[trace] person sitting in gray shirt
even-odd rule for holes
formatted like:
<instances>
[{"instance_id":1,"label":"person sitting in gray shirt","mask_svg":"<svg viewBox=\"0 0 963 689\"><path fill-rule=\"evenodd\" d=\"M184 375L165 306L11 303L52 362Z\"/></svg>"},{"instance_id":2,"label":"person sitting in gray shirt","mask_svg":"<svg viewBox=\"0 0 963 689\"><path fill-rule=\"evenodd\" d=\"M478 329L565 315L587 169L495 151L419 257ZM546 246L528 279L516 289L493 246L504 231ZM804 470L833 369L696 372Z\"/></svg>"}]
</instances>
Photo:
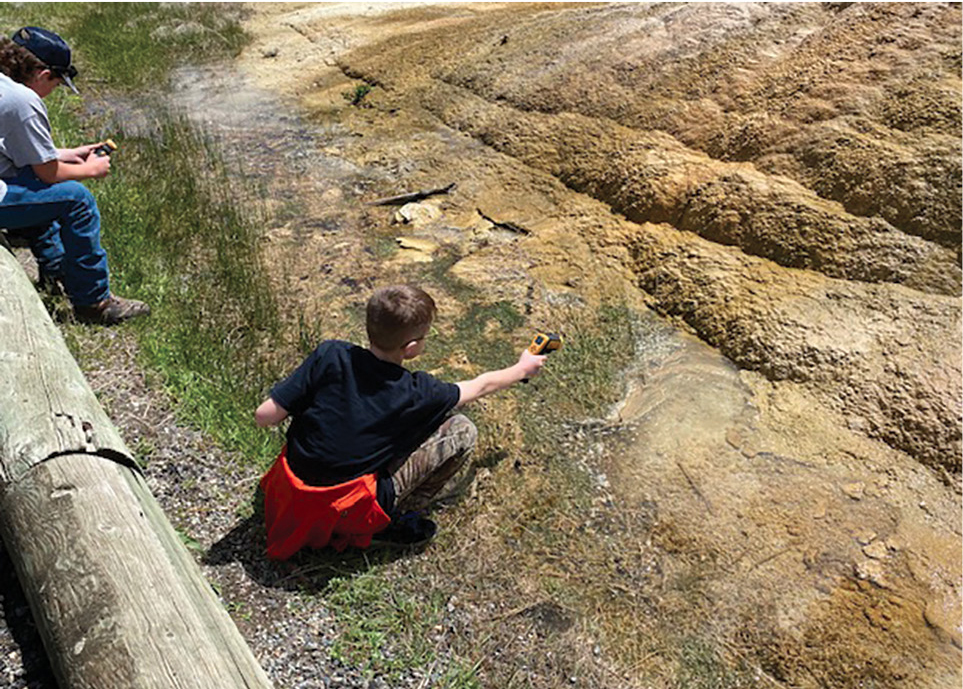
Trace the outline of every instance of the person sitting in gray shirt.
<instances>
[{"instance_id":1,"label":"person sitting in gray shirt","mask_svg":"<svg viewBox=\"0 0 963 689\"><path fill-rule=\"evenodd\" d=\"M102 178L110 172L110 157L96 153L99 143L61 150L54 146L48 115L43 100L62 83L77 92L73 82L78 70L71 64L71 50L58 34L37 27L25 27L15 32L11 38L0 37L0 225L10 233L26 238L39 265L41 284L54 285L61 283L80 321L110 325L151 312L146 303L111 295L106 253L100 244L100 215L96 201L80 180Z\"/></svg>"}]
</instances>

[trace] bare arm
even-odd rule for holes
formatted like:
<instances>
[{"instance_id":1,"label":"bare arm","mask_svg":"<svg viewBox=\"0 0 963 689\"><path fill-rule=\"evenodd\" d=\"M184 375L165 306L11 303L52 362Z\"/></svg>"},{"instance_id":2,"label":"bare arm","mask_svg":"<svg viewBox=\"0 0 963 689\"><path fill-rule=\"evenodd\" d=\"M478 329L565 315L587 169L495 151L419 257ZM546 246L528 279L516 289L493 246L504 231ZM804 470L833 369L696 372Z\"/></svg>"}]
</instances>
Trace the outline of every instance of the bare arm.
<instances>
[{"instance_id":1,"label":"bare arm","mask_svg":"<svg viewBox=\"0 0 963 689\"><path fill-rule=\"evenodd\" d=\"M461 407L489 394L506 388L522 380L537 375L540 369L544 364L547 357L543 355L533 355L527 349L523 350L517 363L510 367L499 370L486 372L471 380L457 383L460 390L460 397L456 407Z\"/></svg>"},{"instance_id":2,"label":"bare arm","mask_svg":"<svg viewBox=\"0 0 963 689\"><path fill-rule=\"evenodd\" d=\"M72 180L80 180L105 177L109 173L110 167L110 160L109 156L88 155L82 162L66 162L62 160L54 160L32 166L35 173L40 180L48 184Z\"/></svg>"},{"instance_id":3,"label":"bare arm","mask_svg":"<svg viewBox=\"0 0 963 689\"><path fill-rule=\"evenodd\" d=\"M74 148L57 149L58 157L58 161L66 163L81 163L85 161L93 150L103 144L102 143L89 144Z\"/></svg>"},{"instance_id":4,"label":"bare arm","mask_svg":"<svg viewBox=\"0 0 963 689\"><path fill-rule=\"evenodd\" d=\"M260 427L272 426L276 425L288 417L288 411L276 403L273 399L269 397L259 406L255 412L255 422Z\"/></svg>"}]
</instances>

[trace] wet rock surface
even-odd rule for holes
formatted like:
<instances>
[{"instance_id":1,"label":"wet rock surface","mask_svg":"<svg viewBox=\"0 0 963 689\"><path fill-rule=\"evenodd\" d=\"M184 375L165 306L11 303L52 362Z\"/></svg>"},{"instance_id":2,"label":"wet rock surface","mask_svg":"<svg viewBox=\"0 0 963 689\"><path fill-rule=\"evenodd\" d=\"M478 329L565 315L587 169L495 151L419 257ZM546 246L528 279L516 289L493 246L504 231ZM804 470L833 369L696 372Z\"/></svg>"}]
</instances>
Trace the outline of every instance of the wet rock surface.
<instances>
[{"instance_id":1,"label":"wet rock surface","mask_svg":"<svg viewBox=\"0 0 963 689\"><path fill-rule=\"evenodd\" d=\"M640 228L633 248L640 285L660 312L681 318L740 365L763 371L775 379L800 376L785 369L821 362L820 387L876 435L926 462L959 473L960 421L959 302L913 294L960 296L960 153L957 116L959 76L958 7L856 5L846 7L620 6L518 16L509 42L492 41L498 11L464 21L456 38L444 28L396 37L341 57L344 69L416 101L448 126L607 205ZM820 276L843 280L832 292L854 291L851 298L816 296L821 305L832 305L843 321L857 318L862 339L887 341L895 328L912 351L868 357L858 375L867 389L853 393L845 371L853 357L833 350L846 336L808 338L804 353L782 339L799 341L800 331L820 331L826 318L823 309L799 309L787 320L779 303L785 295L810 293ZM925 68L944 88L932 92L941 105L927 127L894 128L888 115ZM941 209L939 223L901 222L878 206L857 203L826 178L848 181L876 199L924 197ZM712 112L775 120L759 130L780 135L751 155L711 143L737 125L700 114L708 106ZM774 170L765 164L780 146L805 159L815 138L833 141L837 159L853 160L843 172L824 161ZM866 138L914 157L900 166L902 174L869 179L881 154L861 145ZM734 328L710 325L727 311L744 309L748 323ZM904 392L905 367L933 370L939 371ZM864 417L871 407L886 407L902 428ZM819 102L825 111L818 117L802 117L803 105ZM856 119L864 131L859 139L838 133ZM706 295L709 290L725 295L725 307ZM933 313L921 322L900 314ZM682 252L678 270L670 268L674 252ZM746 293L737 286L745 279L757 287ZM857 313L894 314L868 320ZM851 283L882 283L879 290ZM911 287L912 291L890 289L890 283ZM739 338L747 330L753 345Z\"/></svg>"}]
</instances>

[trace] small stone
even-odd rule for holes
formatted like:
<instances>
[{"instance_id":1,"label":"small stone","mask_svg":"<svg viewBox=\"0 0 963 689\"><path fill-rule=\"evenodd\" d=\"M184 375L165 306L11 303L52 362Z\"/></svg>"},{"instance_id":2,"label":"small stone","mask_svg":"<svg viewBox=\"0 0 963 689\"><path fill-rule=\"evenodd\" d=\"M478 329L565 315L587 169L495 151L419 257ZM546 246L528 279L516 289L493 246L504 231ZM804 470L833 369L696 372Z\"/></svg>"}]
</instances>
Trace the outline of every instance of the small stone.
<instances>
[{"instance_id":1,"label":"small stone","mask_svg":"<svg viewBox=\"0 0 963 689\"><path fill-rule=\"evenodd\" d=\"M279 52L279 47L273 46L268 48L262 49L261 54L262 58L273 58L278 56Z\"/></svg>"},{"instance_id":2,"label":"small stone","mask_svg":"<svg viewBox=\"0 0 963 689\"><path fill-rule=\"evenodd\" d=\"M883 565L877 560L870 559L861 562L855 563L854 568L855 574L858 579L870 582L881 588L890 588L889 583L885 576Z\"/></svg>"},{"instance_id":3,"label":"small stone","mask_svg":"<svg viewBox=\"0 0 963 689\"><path fill-rule=\"evenodd\" d=\"M959 624L960 616L960 606L958 602L947 599L945 600L929 600L925 607L923 616L927 624L941 635L946 637L958 648L963 647L963 641Z\"/></svg>"},{"instance_id":4,"label":"small stone","mask_svg":"<svg viewBox=\"0 0 963 689\"><path fill-rule=\"evenodd\" d=\"M427 254L431 254L439 248L438 243L427 239L413 237L399 236L395 240L401 248L417 251Z\"/></svg>"},{"instance_id":5,"label":"small stone","mask_svg":"<svg viewBox=\"0 0 963 689\"><path fill-rule=\"evenodd\" d=\"M401 224L426 225L440 218L442 214L438 208L432 205L417 203L409 203L402 206L396 212L393 219L395 223Z\"/></svg>"},{"instance_id":6,"label":"small stone","mask_svg":"<svg viewBox=\"0 0 963 689\"><path fill-rule=\"evenodd\" d=\"M859 544L865 546L871 543L876 539L877 535L876 533L870 530L864 531L859 532L854 536Z\"/></svg>"},{"instance_id":7,"label":"small stone","mask_svg":"<svg viewBox=\"0 0 963 689\"><path fill-rule=\"evenodd\" d=\"M865 484L859 481L845 484L842 487L843 492L849 497L854 500L861 500L864 494L865 488Z\"/></svg>"},{"instance_id":8,"label":"small stone","mask_svg":"<svg viewBox=\"0 0 963 689\"><path fill-rule=\"evenodd\" d=\"M888 556L888 551L884 542L880 541L875 541L864 546L863 551L866 556L876 560L880 560Z\"/></svg>"}]
</instances>

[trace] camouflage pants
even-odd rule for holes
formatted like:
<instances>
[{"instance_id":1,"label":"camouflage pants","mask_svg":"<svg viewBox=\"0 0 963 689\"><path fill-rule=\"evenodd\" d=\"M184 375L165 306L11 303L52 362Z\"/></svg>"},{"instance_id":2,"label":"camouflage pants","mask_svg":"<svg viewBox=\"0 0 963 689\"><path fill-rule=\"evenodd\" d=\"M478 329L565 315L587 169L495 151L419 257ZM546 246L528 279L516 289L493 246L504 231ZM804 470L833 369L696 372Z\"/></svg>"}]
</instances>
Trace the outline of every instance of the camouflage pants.
<instances>
[{"instance_id":1,"label":"camouflage pants","mask_svg":"<svg viewBox=\"0 0 963 689\"><path fill-rule=\"evenodd\" d=\"M447 419L435 433L410 455L390 466L388 470L392 477L396 494L395 508L400 512L419 510L425 507L453 475L464 465L475 445L477 434L474 424L465 416L458 414Z\"/></svg>"}]
</instances>

